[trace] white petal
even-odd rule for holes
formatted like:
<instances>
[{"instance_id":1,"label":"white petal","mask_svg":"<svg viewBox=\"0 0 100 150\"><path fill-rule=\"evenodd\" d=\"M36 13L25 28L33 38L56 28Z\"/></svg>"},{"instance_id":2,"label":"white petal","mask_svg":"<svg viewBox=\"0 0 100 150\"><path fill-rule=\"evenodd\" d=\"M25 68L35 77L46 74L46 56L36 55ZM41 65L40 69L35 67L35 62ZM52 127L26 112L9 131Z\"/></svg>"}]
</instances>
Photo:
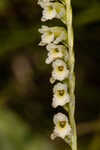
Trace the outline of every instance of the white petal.
<instances>
[{"instance_id":1,"label":"white petal","mask_svg":"<svg viewBox=\"0 0 100 150\"><path fill-rule=\"evenodd\" d=\"M53 121L55 125L60 121L64 121L68 122L68 120L67 116L61 113L56 113L58 114L54 115Z\"/></svg>"},{"instance_id":2,"label":"white petal","mask_svg":"<svg viewBox=\"0 0 100 150\"><path fill-rule=\"evenodd\" d=\"M57 90L60 90L65 89L63 90L67 91L67 85L62 83L58 83L54 86L53 91L54 94Z\"/></svg>"}]
</instances>

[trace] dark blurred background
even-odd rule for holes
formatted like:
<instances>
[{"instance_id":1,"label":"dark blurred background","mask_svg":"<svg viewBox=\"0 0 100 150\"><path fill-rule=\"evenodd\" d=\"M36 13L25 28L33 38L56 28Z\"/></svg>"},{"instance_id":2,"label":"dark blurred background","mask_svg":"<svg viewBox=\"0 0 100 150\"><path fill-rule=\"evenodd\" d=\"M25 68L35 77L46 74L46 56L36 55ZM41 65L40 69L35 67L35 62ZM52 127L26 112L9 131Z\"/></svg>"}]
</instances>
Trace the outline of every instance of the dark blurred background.
<instances>
[{"instance_id":1,"label":"dark blurred background","mask_svg":"<svg viewBox=\"0 0 100 150\"><path fill-rule=\"evenodd\" d=\"M42 14L41 13L42 9L37 5L37 0L0 0L0 150L67 150L68 146L62 140L58 139L52 142L49 137L53 129L53 124L52 119L54 114L59 111L64 111L60 108L55 109L57 110L52 109L51 105L52 97L52 87L49 82L49 79L51 70L51 66L45 64L45 60L47 53L44 47L39 47L38 44L40 40L40 34L38 33L38 29L42 24L40 20ZM73 24L75 36L75 40L74 42L76 62L75 70L76 74L76 118L78 133L78 150L100 150L100 96L99 98L100 90L100 23L100 0L72 0L73 12ZM52 26L57 25L62 23L55 19L44 24Z\"/></svg>"}]
</instances>

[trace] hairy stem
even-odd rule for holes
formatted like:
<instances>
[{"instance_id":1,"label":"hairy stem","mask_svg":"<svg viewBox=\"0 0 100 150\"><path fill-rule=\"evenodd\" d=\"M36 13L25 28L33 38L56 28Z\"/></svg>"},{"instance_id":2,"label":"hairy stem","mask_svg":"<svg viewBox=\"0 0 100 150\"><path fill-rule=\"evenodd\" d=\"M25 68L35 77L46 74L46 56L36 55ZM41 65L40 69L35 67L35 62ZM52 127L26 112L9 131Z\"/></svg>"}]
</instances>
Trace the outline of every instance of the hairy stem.
<instances>
[{"instance_id":1,"label":"hairy stem","mask_svg":"<svg viewBox=\"0 0 100 150\"><path fill-rule=\"evenodd\" d=\"M69 55L69 60L68 62L70 75L69 73L69 93L71 98L71 102L69 104L69 116L70 124L72 128L72 141L71 146L72 150L77 150L77 139L76 130L76 126L74 117L75 107L75 96L74 92L75 88L75 83L74 68L75 60L74 56L73 43L74 39L73 38L72 20L72 11L71 4L71 0L66 0L66 24L68 32L68 39Z\"/></svg>"}]
</instances>

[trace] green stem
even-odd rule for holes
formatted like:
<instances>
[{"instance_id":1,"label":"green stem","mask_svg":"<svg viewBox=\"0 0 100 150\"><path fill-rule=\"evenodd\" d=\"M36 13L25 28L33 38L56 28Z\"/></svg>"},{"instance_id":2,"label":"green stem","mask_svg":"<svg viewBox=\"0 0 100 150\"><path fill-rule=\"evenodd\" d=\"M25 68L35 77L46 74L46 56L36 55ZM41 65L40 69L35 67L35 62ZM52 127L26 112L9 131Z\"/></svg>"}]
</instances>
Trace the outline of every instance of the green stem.
<instances>
[{"instance_id":1,"label":"green stem","mask_svg":"<svg viewBox=\"0 0 100 150\"><path fill-rule=\"evenodd\" d=\"M69 116L70 124L72 128L72 137L71 146L72 150L77 150L77 139L76 130L76 126L74 117L75 109L75 96L74 92L75 88L75 83L74 68L75 60L74 56L73 43L74 39L73 38L72 20L72 11L71 4L71 0L66 0L66 24L68 32L68 38L69 54L69 59L68 63L69 67L69 92L71 98L71 102L69 104Z\"/></svg>"}]
</instances>

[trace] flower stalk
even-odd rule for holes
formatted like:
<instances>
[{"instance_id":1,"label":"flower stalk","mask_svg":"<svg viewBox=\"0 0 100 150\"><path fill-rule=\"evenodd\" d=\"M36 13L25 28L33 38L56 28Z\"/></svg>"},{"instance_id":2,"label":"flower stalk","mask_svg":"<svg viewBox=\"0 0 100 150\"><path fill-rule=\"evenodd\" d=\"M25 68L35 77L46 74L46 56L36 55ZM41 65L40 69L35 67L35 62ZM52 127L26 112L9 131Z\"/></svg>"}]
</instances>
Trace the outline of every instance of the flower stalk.
<instances>
[{"instance_id":1,"label":"flower stalk","mask_svg":"<svg viewBox=\"0 0 100 150\"><path fill-rule=\"evenodd\" d=\"M69 58L68 62L69 68L69 75L70 73L68 81L69 83L69 93L71 100L71 102L69 104L69 117L70 123L72 130L73 134L72 132L72 142L71 144L72 150L77 150L77 139L76 130L76 126L74 117L75 109L75 93L74 95L75 87L75 81L74 68L75 60L74 56L73 43L74 39L73 35L72 20L72 11L71 4L71 0L67 0L65 1L66 5L66 24L68 32L68 40L69 54Z\"/></svg>"},{"instance_id":2,"label":"flower stalk","mask_svg":"<svg viewBox=\"0 0 100 150\"><path fill-rule=\"evenodd\" d=\"M65 142L69 144L72 150L77 150L77 143L76 126L74 117L75 109L75 93L74 95L75 87L75 81L74 68L75 60L73 46L73 36L72 19L72 15L71 0L38 0L38 4L42 7L43 11L41 21L46 22L44 21L55 19L53 18L59 19L64 23L67 29L63 28L65 27L57 26L53 27L43 26L38 31L42 34L41 38L41 42L38 44L41 46L46 46L46 47L48 54L46 60L46 64L52 64L52 71L50 80L51 84L55 84L55 80L57 82L54 86L53 90L53 94L52 107L55 108L59 106L60 106L66 110L68 114L68 118L65 114L59 112L53 117L54 127L53 133L51 135L51 139L56 139L54 138L59 137L65 140Z\"/></svg>"}]
</instances>

